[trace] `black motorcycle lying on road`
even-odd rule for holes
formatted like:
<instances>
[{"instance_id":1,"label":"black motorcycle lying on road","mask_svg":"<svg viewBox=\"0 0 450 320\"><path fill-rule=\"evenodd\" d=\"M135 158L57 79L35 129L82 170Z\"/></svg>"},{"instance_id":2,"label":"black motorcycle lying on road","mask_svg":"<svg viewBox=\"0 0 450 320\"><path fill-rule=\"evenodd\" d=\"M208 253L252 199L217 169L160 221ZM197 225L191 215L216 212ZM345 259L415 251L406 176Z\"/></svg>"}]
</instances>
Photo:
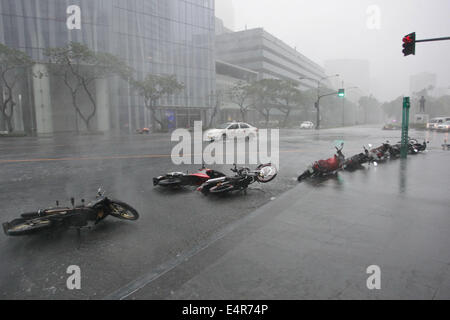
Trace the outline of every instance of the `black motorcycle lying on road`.
<instances>
[{"instance_id":1,"label":"black motorcycle lying on road","mask_svg":"<svg viewBox=\"0 0 450 320\"><path fill-rule=\"evenodd\" d=\"M408 147L408 154L412 155L416 155L420 153L425 152L428 146L429 142L425 141L423 142L425 143L419 143L418 140L409 138ZM389 146L388 150L390 159L396 159L400 158L401 154L401 149L402 145L400 141L399 143L395 144L396 145Z\"/></svg>"},{"instance_id":2,"label":"black motorcycle lying on road","mask_svg":"<svg viewBox=\"0 0 450 320\"><path fill-rule=\"evenodd\" d=\"M91 222L97 224L109 216L124 220L134 221L138 220L139 216L138 212L131 206L121 201L112 200L105 196L100 188L97 195L96 200L86 205L84 203L80 206L75 206L75 200L71 198L72 208L66 207L59 207L58 201L56 207L29 213L22 214L20 218L3 224L3 228L6 235L11 236L20 236L29 235L56 227L73 227L79 230L87 226Z\"/></svg>"},{"instance_id":3,"label":"black motorcycle lying on road","mask_svg":"<svg viewBox=\"0 0 450 320\"><path fill-rule=\"evenodd\" d=\"M363 164L371 162L370 161L369 151L368 149L364 147L365 151L364 153L361 153L350 158L345 160L343 167L344 170L349 171L354 171L363 168Z\"/></svg>"},{"instance_id":4,"label":"black motorcycle lying on road","mask_svg":"<svg viewBox=\"0 0 450 320\"><path fill-rule=\"evenodd\" d=\"M268 183L275 179L278 174L277 169L271 164L265 164L260 166L254 171L246 167L238 168L236 164L231 171L235 173L235 176L228 176L211 179L200 186L197 190L201 192L205 195L214 194L221 194L230 193L236 191L246 191L250 185L256 182L263 183Z\"/></svg>"}]
</instances>

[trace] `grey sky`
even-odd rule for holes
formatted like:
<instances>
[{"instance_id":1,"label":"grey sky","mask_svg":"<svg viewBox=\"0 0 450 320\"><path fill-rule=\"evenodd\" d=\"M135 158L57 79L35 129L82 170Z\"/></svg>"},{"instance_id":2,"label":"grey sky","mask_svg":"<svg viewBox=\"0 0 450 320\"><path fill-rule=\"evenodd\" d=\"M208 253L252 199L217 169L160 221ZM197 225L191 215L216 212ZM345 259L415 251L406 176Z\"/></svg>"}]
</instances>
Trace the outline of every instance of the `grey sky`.
<instances>
[{"instance_id":1,"label":"grey sky","mask_svg":"<svg viewBox=\"0 0 450 320\"><path fill-rule=\"evenodd\" d=\"M235 22L235 29L262 27L323 66L324 60L345 58L368 59L371 64L371 77L375 80L372 86L372 91L383 100L390 99L409 93L409 76L424 71L436 73L438 77L438 86L450 87L450 41L418 44L416 56L402 57L402 37L415 30L419 39L434 37L450 36L450 0L369 0L234 0ZM367 10L370 5L377 5L381 11L381 30L370 30L367 26L368 15ZM217 0L223 2L228 0Z\"/></svg>"}]
</instances>

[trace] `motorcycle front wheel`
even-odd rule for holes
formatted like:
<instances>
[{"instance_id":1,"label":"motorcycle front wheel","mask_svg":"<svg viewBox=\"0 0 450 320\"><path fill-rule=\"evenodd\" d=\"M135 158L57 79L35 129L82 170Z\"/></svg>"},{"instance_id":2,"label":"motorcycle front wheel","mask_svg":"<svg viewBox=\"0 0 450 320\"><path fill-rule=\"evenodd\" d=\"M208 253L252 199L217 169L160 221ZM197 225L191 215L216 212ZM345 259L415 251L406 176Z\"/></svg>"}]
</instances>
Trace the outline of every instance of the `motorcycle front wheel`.
<instances>
[{"instance_id":1,"label":"motorcycle front wheel","mask_svg":"<svg viewBox=\"0 0 450 320\"><path fill-rule=\"evenodd\" d=\"M131 221L135 221L139 219L139 215L137 211L134 208L127 204L123 202L117 201L111 201L110 206L110 215L114 217L119 219Z\"/></svg>"},{"instance_id":2,"label":"motorcycle front wheel","mask_svg":"<svg viewBox=\"0 0 450 320\"><path fill-rule=\"evenodd\" d=\"M258 168L260 170L260 174L257 175L256 179L261 183L268 183L272 181L277 177L278 173L277 169L273 166L269 164L268 165L264 165Z\"/></svg>"}]
</instances>

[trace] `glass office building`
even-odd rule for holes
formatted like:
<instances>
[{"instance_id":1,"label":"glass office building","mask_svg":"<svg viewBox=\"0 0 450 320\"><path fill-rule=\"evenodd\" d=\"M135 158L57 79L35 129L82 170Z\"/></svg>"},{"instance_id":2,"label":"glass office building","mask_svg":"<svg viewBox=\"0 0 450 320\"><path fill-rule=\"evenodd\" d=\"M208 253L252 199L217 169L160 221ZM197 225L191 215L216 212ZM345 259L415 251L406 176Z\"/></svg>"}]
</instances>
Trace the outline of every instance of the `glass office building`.
<instances>
[{"instance_id":1,"label":"glass office building","mask_svg":"<svg viewBox=\"0 0 450 320\"><path fill-rule=\"evenodd\" d=\"M148 73L163 75L176 75L178 81L184 83L185 89L179 94L161 99L159 115L168 119L171 127L189 127L194 120L200 120L206 116L206 109L210 108L210 98L215 90L215 68L214 49L215 41L214 0L25 0L0 0L0 42L26 52L39 63L35 68L35 72L45 70L46 57L42 54L44 48L65 46L72 41L83 43L95 51L111 53L122 58L136 70L135 78L142 79ZM28 127L39 133L48 133L62 131L72 131L76 125L70 115L76 116L62 97L64 90L56 79L40 79L32 76L31 71L28 79L19 85L17 90L22 102L21 111L25 131ZM151 124L150 113L145 108L143 98L139 97L126 83L115 79L108 79L106 83L96 83L96 96L100 101L96 128L102 131L114 130L131 131Z\"/></svg>"}]
</instances>

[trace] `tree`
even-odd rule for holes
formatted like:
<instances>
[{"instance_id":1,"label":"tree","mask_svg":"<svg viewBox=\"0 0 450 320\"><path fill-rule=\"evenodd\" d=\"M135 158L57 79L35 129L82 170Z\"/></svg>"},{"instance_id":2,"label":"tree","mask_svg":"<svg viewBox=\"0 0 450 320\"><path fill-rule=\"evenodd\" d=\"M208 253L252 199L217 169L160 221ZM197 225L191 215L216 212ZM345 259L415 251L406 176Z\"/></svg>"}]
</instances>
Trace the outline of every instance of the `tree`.
<instances>
[{"instance_id":1,"label":"tree","mask_svg":"<svg viewBox=\"0 0 450 320\"><path fill-rule=\"evenodd\" d=\"M212 112L209 125L209 128L212 128L213 124L215 119L219 113L224 103L224 94L222 90L217 90L216 93L211 96L212 100L213 98L212 108Z\"/></svg>"},{"instance_id":2,"label":"tree","mask_svg":"<svg viewBox=\"0 0 450 320\"><path fill-rule=\"evenodd\" d=\"M251 87L251 91L253 98L255 102L255 108L264 118L266 127L269 125L271 112L276 106L277 93L279 86L279 80L275 79L264 79L254 83Z\"/></svg>"},{"instance_id":3,"label":"tree","mask_svg":"<svg viewBox=\"0 0 450 320\"><path fill-rule=\"evenodd\" d=\"M374 96L370 95L371 96L365 96L360 98L359 101L359 106L364 109L364 123L367 124L369 120L370 115L373 115L375 111L377 111L379 107L380 109L381 104Z\"/></svg>"},{"instance_id":4,"label":"tree","mask_svg":"<svg viewBox=\"0 0 450 320\"><path fill-rule=\"evenodd\" d=\"M95 52L84 45L76 42L72 42L66 46L57 48L48 48L43 52L49 59L49 72L54 75L63 79L65 86L69 89L72 100L72 105L78 115L84 122L88 131L90 131L90 122L95 117L97 110L97 102L93 92L93 84L95 80L108 78L117 75L124 79L130 79L133 70L122 60L112 54ZM91 106L85 113L80 107L79 100L79 96L84 90L90 102Z\"/></svg>"},{"instance_id":5,"label":"tree","mask_svg":"<svg viewBox=\"0 0 450 320\"><path fill-rule=\"evenodd\" d=\"M0 92L0 111L5 121L8 133L12 133L14 130L13 118L14 114L14 109L16 105L13 94L15 86L24 73L20 74L20 69L24 70L34 64L34 61L25 53L19 50L7 47L6 45L0 43L0 88L5 88L5 92Z\"/></svg>"},{"instance_id":6,"label":"tree","mask_svg":"<svg viewBox=\"0 0 450 320\"><path fill-rule=\"evenodd\" d=\"M177 93L184 89L184 85L182 83L178 82L175 75L158 75L148 74L143 81L135 80L131 80L132 86L138 91L140 95L144 97L145 105L148 110L150 110L153 120L157 122L160 126L161 130L165 130L167 125L162 119L158 119L156 113L157 107L157 103L161 98L165 96L169 96Z\"/></svg>"},{"instance_id":7,"label":"tree","mask_svg":"<svg viewBox=\"0 0 450 320\"><path fill-rule=\"evenodd\" d=\"M297 87L297 83L293 81L289 80L278 80L276 91L276 95L278 103L277 109L281 111L284 115L283 127L286 127L292 111L294 107L298 107L301 103L302 96L301 92Z\"/></svg>"},{"instance_id":8,"label":"tree","mask_svg":"<svg viewBox=\"0 0 450 320\"><path fill-rule=\"evenodd\" d=\"M232 102L239 106L243 122L247 122L246 117L247 119L247 114L249 110L253 105L252 92L252 85L246 82L242 81L238 81L229 91L230 97Z\"/></svg>"}]
</instances>

